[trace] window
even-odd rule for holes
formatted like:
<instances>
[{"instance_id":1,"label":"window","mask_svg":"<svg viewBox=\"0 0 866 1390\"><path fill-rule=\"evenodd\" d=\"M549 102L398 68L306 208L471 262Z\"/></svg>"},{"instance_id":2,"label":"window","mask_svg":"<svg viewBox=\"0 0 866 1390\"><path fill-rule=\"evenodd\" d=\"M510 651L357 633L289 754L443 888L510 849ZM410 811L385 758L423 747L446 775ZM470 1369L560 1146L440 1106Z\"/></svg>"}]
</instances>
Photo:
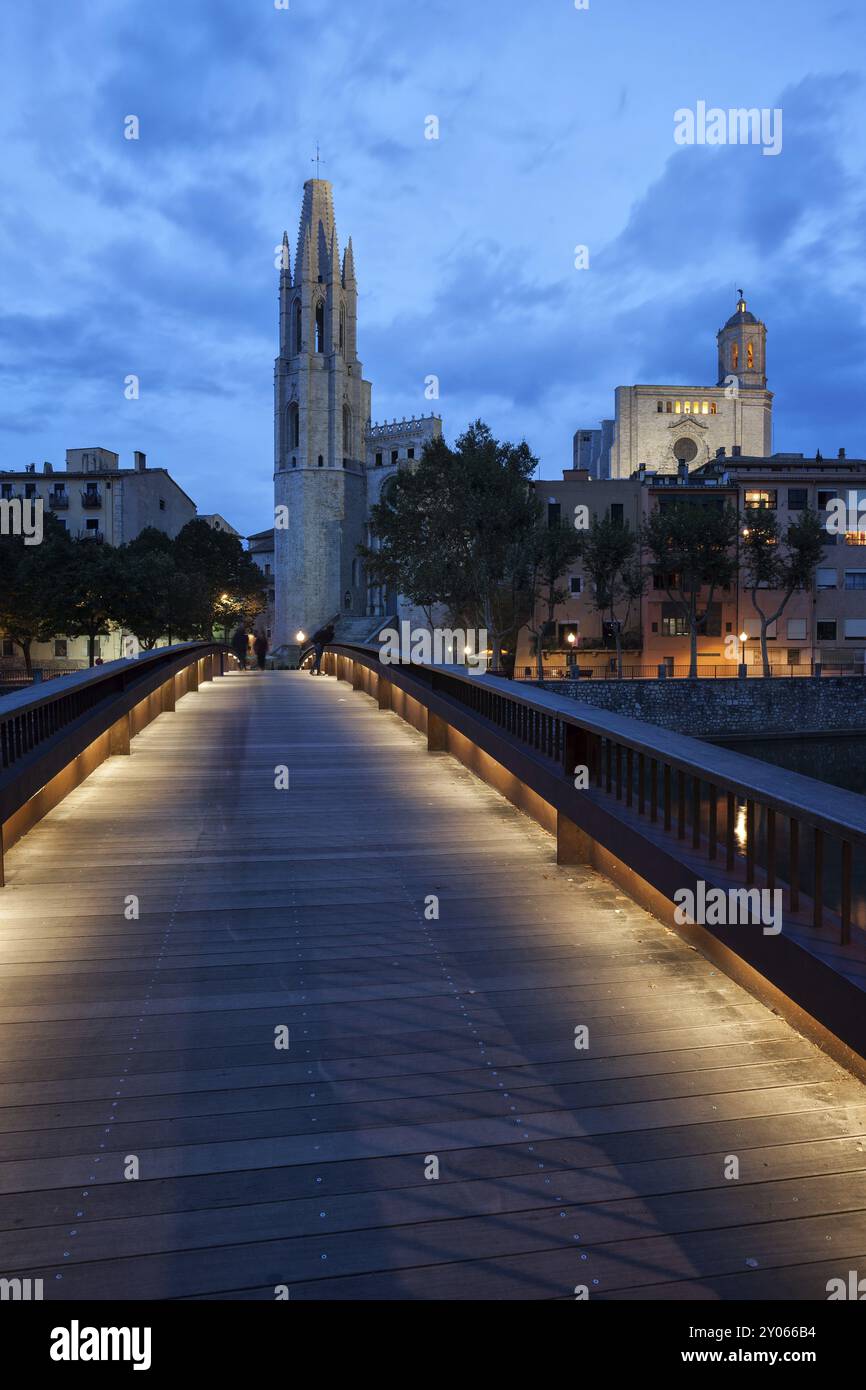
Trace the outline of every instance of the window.
<instances>
[{"instance_id":1,"label":"window","mask_svg":"<svg viewBox=\"0 0 866 1390\"><path fill-rule=\"evenodd\" d=\"M86 530L90 532L97 532L99 528L99 520L95 518L86 520Z\"/></svg>"},{"instance_id":2,"label":"window","mask_svg":"<svg viewBox=\"0 0 866 1390\"><path fill-rule=\"evenodd\" d=\"M819 510L824 510L828 508L832 502L836 500L838 494L834 491L819 490L817 496L817 504Z\"/></svg>"},{"instance_id":3,"label":"window","mask_svg":"<svg viewBox=\"0 0 866 1390\"><path fill-rule=\"evenodd\" d=\"M685 400L683 407L684 413L689 414L691 413L691 401Z\"/></svg>"},{"instance_id":4,"label":"window","mask_svg":"<svg viewBox=\"0 0 866 1390\"><path fill-rule=\"evenodd\" d=\"M343 412L343 448L344 456L350 458L353 456L352 421L351 412L348 405L344 405Z\"/></svg>"},{"instance_id":5,"label":"window","mask_svg":"<svg viewBox=\"0 0 866 1390\"><path fill-rule=\"evenodd\" d=\"M866 618L848 618L844 620L844 634L845 640L861 640L866 638Z\"/></svg>"},{"instance_id":6,"label":"window","mask_svg":"<svg viewBox=\"0 0 866 1390\"><path fill-rule=\"evenodd\" d=\"M407 450L407 459L415 459L415 451L414 447L409 447Z\"/></svg>"},{"instance_id":7,"label":"window","mask_svg":"<svg viewBox=\"0 0 866 1390\"><path fill-rule=\"evenodd\" d=\"M818 643L833 642L837 641L837 624L835 620L818 620L816 626L816 635Z\"/></svg>"},{"instance_id":8,"label":"window","mask_svg":"<svg viewBox=\"0 0 866 1390\"><path fill-rule=\"evenodd\" d=\"M341 306L340 312L339 329L339 346L341 354L344 350L345 346L345 325L346 321L345 312L345 307Z\"/></svg>"},{"instance_id":9,"label":"window","mask_svg":"<svg viewBox=\"0 0 866 1390\"><path fill-rule=\"evenodd\" d=\"M787 665L795 665L800 664L801 657L803 650L802 648L789 648L787 651Z\"/></svg>"},{"instance_id":10,"label":"window","mask_svg":"<svg viewBox=\"0 0 866 1390\"><path fill-rule=\"evenodd\" d=\"M739 344L733 343L731 351L731 365L733 370L737 372L739 365Z\"/></svg>"},{"instance_id":11,"label":"window","mask_svg":"<svg viewBox=\"0 0 866 1390\"><path fill-rule=\"evenodd\" d=\"M786 628L786 632L788 640L804 640L806 637L806 620L803 618L788 618Z\"/></svg>"},{"instance_id":12,"label":"window","mask_svg":"<svg viewBox=\"0 0 866 1390\"><path fill-rule=\"evenodd\" d=\"M11 639L5 638L2 641L2 657L14 657L14 645Z\"/></svg>"},{"instance_id":13,"label":"window","mask_svg":"<svg viewBox=\"0 0 866 1390\"><path fill-rule=\"evenodd\" d=\"M263 571L266 576L270 576L271 572L271 566L269 562L265 562L264 567L264 571Z\"/></svg>"},{"instance_id":14,"label":"window","mask_svg":"<svg viewBox=\"0 0 866 1390\"><path fill-rule=\"evenodd\" d=\"M292 402L289 406L289 434L290 446L294 449L299 448L299 407L296 402Z\"/></svg>"},{"instance_id":15,"label":"window","mask_svg":"<svg viewBox=\"0 0 866 1390\"><path fill-rule=\"evenodd\" d=\"M667 400L665 408L665 413L672 414L673 407L673 403L671 400Z\"/></svg>"},{"instance_id":16,"label":"window","mask_svg":"<svg viewBox=\"0 0 866 1390\"><path fill-rule=\"evenodd\" d=\"M746 489L744 496L744 508L775 510L777 505L777 491L765 489Z\"/></svg>"},{"instance_id":17,"label":"window","mask_svg":"<svg viewBox=\"0 0 866 1390\"><path fill-rule=\"evenodd\" d=\"M796 511L805 510L807 506L808 496L808 490L805 488L789 488L787 495L787 503L789 511Z\"/></svg>"},{"instance_id":18,"label":"window","mask_svg":"<svg viewBox=\"0 0 866 1390\"><path fill-rule=\"evenodd\" d=\"M324 458L321 454L318 457L318 467L321 468L324 466Z\"/></svg>"},{"instance_id":19,"label":"window","mask_svg":"<svg viewBox=\"0 0 866 1390\"><path fill-rule=\"evenodd\" d=\"M866 591L866 570L845 570L844 587L846 591Z\"/></svg>"},{"instance_id":20,"label":"window","mask_svg":"<svg viewBox=\"0 0 866 1390\"><path fill-rule=\"evenodd\" d=\"M579 576L571 576L569 581L570 587L570 593L573 595L579 595L582 591L582 578Z\"/></svg>"},{"instance_id":21,"label":"window","mask_svg":"<svg viewBox=\"0 0 866 1390\"><path fill-rule=\"evenodd\" d=\"M694 440L687 437L681 437L674 445L674 455L678 462L690 463L697 457L698 451L698 447Z\"/></svg>"},{"instance_id":22,"label":"window","mask_svg":"<svg viewBox=\"0 0 866 1390\"><path fill-rule=\"evenodd\" d=\"M675 589L677 586L677 575L673 573L664 574L660 573L653 573L653 589L658 590Z\"/></svg>"},{"instance_id":23,"label":"window","mask_svg":"<svg viewBox=\"0 0 866 1390\"><path fill-rule=\"evenodd\" d=\"M664 405L663 401L659 400L657 402L657 413L663 413L664 409Z\"/></svg>"},{"instance_id":24,"label":"window","mask_svg":"<svg viewBox=\"0 0 866 1390\"><path fill-rule=\"evenodd\" d=\"M32 483L26 483L25 486L24 493L25 499L33 499L36 495L36 485Z\"/></svg>"},{"instance_id":25,"label":"window","mask_svg":"<svg viewBox=\"0 0 866 1390\"><path fill-rule=\"evenodd\" d=\"M375 466L381 467L383 463L383 456L382 451L377 451L375 455Z\"/></svg>"},{"instance_id":26,"label":"window","mask_svg":"<svg viewBox=\"0 0 866 1390\"><path fill-rule=\"evenodd\" d=\"M360 587L362 581L360 560L356 557L352 562L352 584L356 587Z\"/></svg>"},{"instance_id":27,"label":"window","mask_svg":"<svg viewBox=\"0 0 866 1390\"><path fill-rule=\"evenodd\" d=\"M714 402L710 402L710 409L709 413L713 416L717 414L717 403L713 401Z\"/></svg>"},{"instance_id":28,"label":"window","mask_svg":"<svg viewBox=\"0 0 866 1390\"><path fill-rule=\"evenodd\" d=\"M159 498L159 511L166 511L166 502L164 498Z\"/></svg>"},{"instance_id":29,"label":"window","mask_svg":"<svg viewBox=\"0 0 866 1390\"><path fill-rule=\"evenodd\" d=\"M620 503L612 503L610 507L610 519L613 524L622 527L624 524L624 504Z\"/></svg>"},{"instance_id":30,"label":"window","mask_svg":"<svg viewBox=\"0 0 866 1390\"><path fill-rule=\"evenodd\" d=\"M678 414L682 413L682 407L681 403L678 399L675 403L675 409L674 413Z\"/></svg>"},{"instance_id":31,"label":"window","mask_svg":"<svg viewBox=\"0 0 866 1390\"><path fill-rule=\"evenodd\" d=\"M296 354L300 354L303 348L302 329L302 307L300 298L295 300L294 307L294 350Z\"/></svg>"},{"instance_id":32,"label":"window","mask_svg":"<svg viewBox=\"0 0 866 1390\"><path fill-rule=\"evenodd\" d=\"M315 351L318 353L325 353L325 309L323 301L319 300L315 310Z\"/></svg>"},{"instance_id":33,"label":"window","mask_svg":"<svg viewBox=\"0 0 866 1390\"><path fill-rule=\"evenodd\" d=\"M3 483L0 487L0 495L4 499L11 499L12 495L12 483Z\"/></svg>"},{"instance_id":34,"label":"window","mask_svg":"<svg viewBox=\"0 0 866 1390\"><path fill-rule=\"evenodd\" d=\"M835 569L819 567L816 571L816 587L819 589L835 589L837 585L837 573Z\"/></svg>"},{"instance_id":35,"label":"window","mask_svg":"<svg viewBox=\"0 0 866 1390\"><path fill-rule=\"evenodd\" d=\"M54 644L54 658L67 658L68 654L68 645L66 639L55 639Z\"/></svg>"},{"instance_id":36,"label":"window","mask_svg":"<svg viewBox=\"0 0 866 1390\"><path fill-rule=\"evenodd\" d=\"M669 637L682 637L688 635L688 627L686 618L681 615L676 616L664 616L661 620L661 629L662 635Z\"/></svg>"},{"instance_id":37,"label":"window","mask_svg":"<svg viewBox=\"0 0 866 1390\"><path fill-rule=\"evenodd\" d=\"M754 367L754 345L750 342L747 346L747 369L752 370Z\"/></svg>"},{"instance_id":38,"label":"window","mask_svg":"<svg viewBox=\"0 0 866 1390\"><path fill-rule=\"evenodd\" d=\"M399 457L399 452L396 448L391 451L391 461L392 465L397 465Z\"/></svg>"},{"instance_id":39,"label":"window","mask_svg":"<svg viewBox=\"0 0 866 1390\"><path fill-rule=\"evenodd\" d=\"M748 617L744 620L743 629L749 639L759 639L761 631L761 623L759 618L755 617ZM769 640L775 640L777 636L776 624L773 623L768 626L767 635Z\"/></svg>"},{"instance_id":40,"label":"window","mask_svg":"<svg viewBox=\"0 0 866 1390\"><path fill-rule=\"evenodd\" d=\"M547 505L547 523L549 528L555 527L561 525L561 504L554 501L549 501Z\"/></svg>"},{"instance_id":41,"label":"window","mask_svg":"<svg viewBox=\"0 0 866 1390\"><path fill-rule=\"evenodd\" d=\"M709 412L709 402L705 400L701 402L701 413L706 416Z\"/></svg>"}]
</instances>

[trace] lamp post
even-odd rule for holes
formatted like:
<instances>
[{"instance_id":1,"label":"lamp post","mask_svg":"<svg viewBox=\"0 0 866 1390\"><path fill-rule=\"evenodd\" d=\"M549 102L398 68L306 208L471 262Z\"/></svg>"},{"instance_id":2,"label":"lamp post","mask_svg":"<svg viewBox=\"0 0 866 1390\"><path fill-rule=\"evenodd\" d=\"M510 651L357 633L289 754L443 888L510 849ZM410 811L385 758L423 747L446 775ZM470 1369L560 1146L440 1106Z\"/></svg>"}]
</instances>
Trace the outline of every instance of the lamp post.
<instances>
[{"instance_id":1,"label":"lamp post","mask_svg":"<svg viewBox=\"0 0 866 1390\"><path fill-rule=\"evenodd\" d=\"M739 638L741 646L740 661L738 673L740 679L745 679L747 676L747 668L745 659L746 653L746 644L748 635L744 630L739 633Z\"/></svg>"},{"instance_id":2,"label":"lamp post","mask_svg":"<svg viewBox=\"0 0 866 1390\"><path fill-rule=\"evenodd\" d=\"M568 650L567 656L569 673L573 673L575 653L576 633L572 631L567 634Z\"/></svg>"}]
</instances>

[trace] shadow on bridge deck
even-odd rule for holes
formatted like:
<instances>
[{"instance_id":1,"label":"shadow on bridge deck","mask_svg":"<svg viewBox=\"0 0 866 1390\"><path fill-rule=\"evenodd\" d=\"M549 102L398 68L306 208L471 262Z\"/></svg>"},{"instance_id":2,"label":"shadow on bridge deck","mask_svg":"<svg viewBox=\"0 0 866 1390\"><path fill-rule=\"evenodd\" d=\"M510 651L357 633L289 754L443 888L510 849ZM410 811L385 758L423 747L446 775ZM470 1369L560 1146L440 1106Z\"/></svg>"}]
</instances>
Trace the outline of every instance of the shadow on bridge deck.
<instances>
[{"instance_id":1,"label":"shadow on bridge deck","mask_svg":"<svg viewBox=\"0 0 866 1390\"><path fill-rule=\"evenodd\" d=\"M203 1297L308 1298L571 1298L580 1285L594 1298L826 1298L825 1283L866 1259L866 1095L862 1086L592 870L557 868L552 839L447 755L428 755L423 737L343 684L298 673L248 673L215 681L143 730L128 758L107 761L9 853L0 911L0 1275L43 1277L46 1299ZM577 1026L589 1028L588 1049L574 1049ZM275 788L280 766L289 769L289 790Z\"/></svg>"}]
</instances>

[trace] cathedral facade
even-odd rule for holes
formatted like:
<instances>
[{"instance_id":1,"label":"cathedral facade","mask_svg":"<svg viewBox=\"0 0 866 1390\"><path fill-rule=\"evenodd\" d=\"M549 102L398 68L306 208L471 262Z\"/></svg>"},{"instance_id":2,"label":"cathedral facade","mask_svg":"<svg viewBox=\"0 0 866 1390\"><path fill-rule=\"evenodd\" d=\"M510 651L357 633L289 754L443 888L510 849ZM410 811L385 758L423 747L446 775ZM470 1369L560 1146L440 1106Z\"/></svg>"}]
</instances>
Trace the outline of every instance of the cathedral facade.
<instances>
[{"instance_id":1,"label":"cathedral facade","mask_svg":"<svg viewBox=\"0 0 866 1390\"><path fill-rule=\"evenodd\" d=\"M288 233L283 238L279 291L279 350L274 370L275 526L273 645L291 664L301 637L332 621L340 633L361 639L373 633L385 618L401 616L401 600L369 582L356 547L372 541L369 513L397 472L419 458L426 442L442 433L438 416L374 425L371 420L372 388L358 356L358 290L351 238L341 258L330 182L317 178L306 181L293 268Z\"/></svg>"},{"instance_id":2,"label":"cathedral facade","mask_svg":"<svg viewBox=\"0 0 866 1390\"><path fill-rule=\"evenodd\" d=\"M691 471L711 461L722 449L729 457L768 456L772 451L772 393L767 389L766 326L748 308L742 290L735 311L717 334L717 381L711 386L640 384L615 388L615 420L602 422L602 430L579 430L574 437L575 468L588 468L593 477L626 479L642 468L653 473L676 473L682 463Z\"/></svg>"}]
</instances>

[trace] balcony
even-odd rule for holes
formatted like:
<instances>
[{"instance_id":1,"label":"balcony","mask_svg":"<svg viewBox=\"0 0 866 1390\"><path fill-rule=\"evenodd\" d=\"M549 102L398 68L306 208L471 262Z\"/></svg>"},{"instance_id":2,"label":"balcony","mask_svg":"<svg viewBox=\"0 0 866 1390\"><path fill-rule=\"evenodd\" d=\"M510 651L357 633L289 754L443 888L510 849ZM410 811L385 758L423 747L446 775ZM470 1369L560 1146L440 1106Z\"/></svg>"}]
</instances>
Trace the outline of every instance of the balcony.
<instances>
[{"instance_id":1,"label":"balcony","mask_svg":"<svg viewBox=\"0 0 866 1390\"><path fill-rule=\"evenodd\" d=\"M94 489L83 489L81 492L81 498L83 509L97 509L102 507L102 497L101 493Z\"/></svg>"},{"instance_id":2,"label":"balcony","mask_svg":"<svg viewBox=\"0 0 866 1390\"><path fill-rule=\"evenodd\" d=\"M69 497L67 493L63 492L50 492L48 496L48 506L50 510L57 510L68 509L69 505Z\"/></svg>"},{"instance_id":3,"label":"balcony","mask_svg":"<svg viewBox=\"0 0 866 1390\"><path fill-rule=\"evenodd\" d=\"M82 528L77 531L77 539L90 540L100 543L104 542L104 532L101 530Z\"/></svg>"}]
</instances>

